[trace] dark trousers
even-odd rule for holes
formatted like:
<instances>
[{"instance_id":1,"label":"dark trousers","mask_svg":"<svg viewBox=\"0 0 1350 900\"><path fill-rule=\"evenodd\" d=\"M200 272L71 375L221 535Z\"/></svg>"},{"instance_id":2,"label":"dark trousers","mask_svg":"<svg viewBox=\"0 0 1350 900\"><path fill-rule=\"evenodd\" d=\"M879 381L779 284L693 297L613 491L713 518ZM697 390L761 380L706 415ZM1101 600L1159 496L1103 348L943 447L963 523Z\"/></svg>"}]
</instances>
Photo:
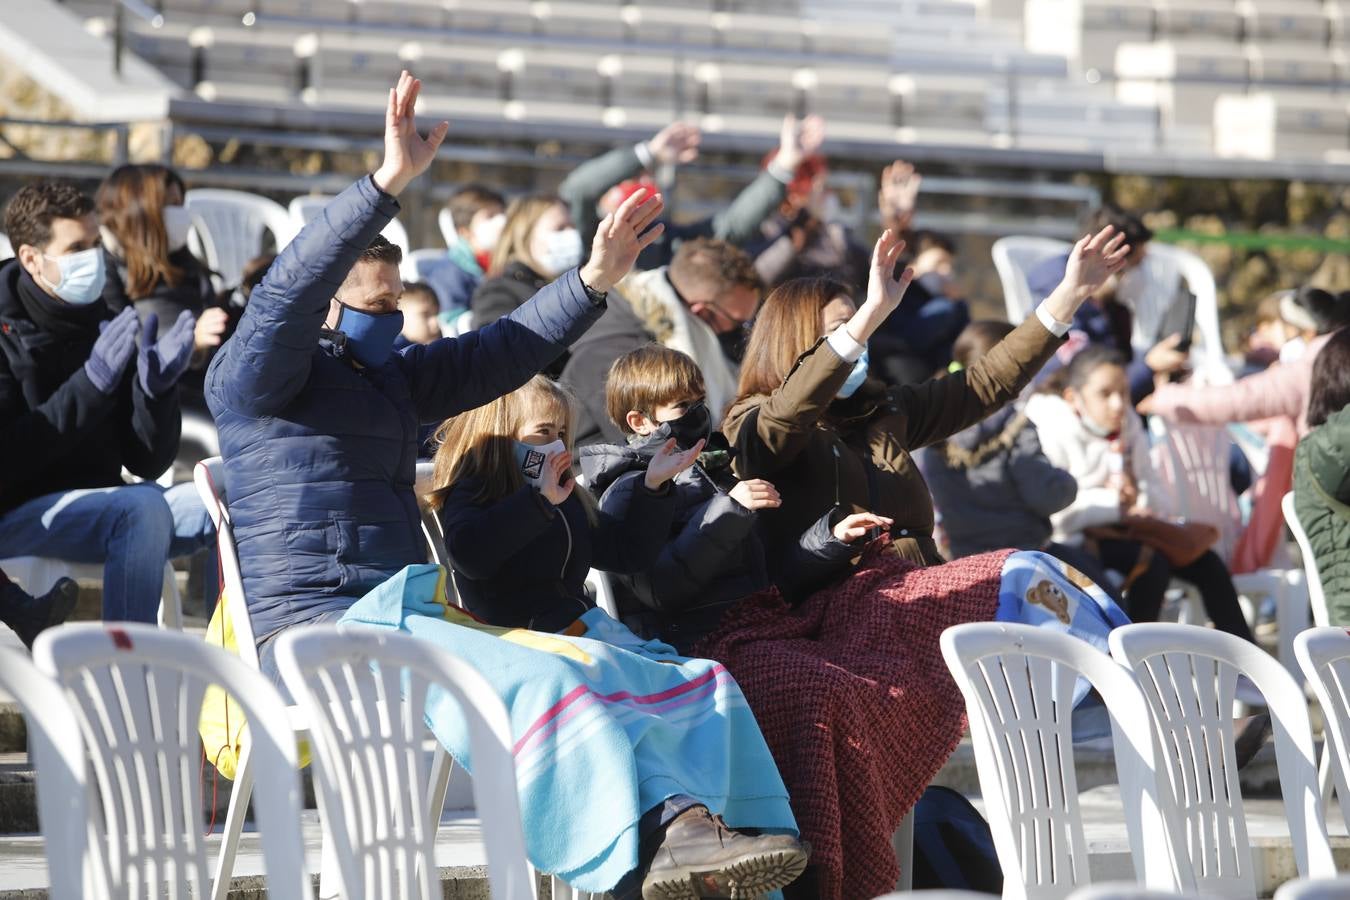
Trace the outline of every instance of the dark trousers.
<instances>
[{"instance_id":1,"label":"dark trousers","mask_svg":"<svg viewBox=\"0 0 1350 900\"><path fill-rule=\"evenodd\" d=\"M1130 584L1126 592L1125 610L1135 622L1157 621L1168 584L1175 577L1193 586L1199 591L1205 610L1217 629L1254 643L1255 639L1242 612L1230 573L1221 558L1211 550L1186 567L1173 567L1161 553L1153 551L1146 565ZM1139 541L1103 540L1098 544L1101 561L1106 568L1128 575L1139 565L1144 546Z\"/></svg>"}]
</instances>

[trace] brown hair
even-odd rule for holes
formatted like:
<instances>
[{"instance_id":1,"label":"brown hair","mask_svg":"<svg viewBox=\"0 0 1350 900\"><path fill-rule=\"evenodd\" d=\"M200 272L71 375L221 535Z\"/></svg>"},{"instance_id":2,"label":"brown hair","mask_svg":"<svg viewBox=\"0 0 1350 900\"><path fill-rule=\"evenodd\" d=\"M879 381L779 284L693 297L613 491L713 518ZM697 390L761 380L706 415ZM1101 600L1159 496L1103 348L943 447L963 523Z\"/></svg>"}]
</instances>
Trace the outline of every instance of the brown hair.
<instances>
[{"instance_id":1,"label":"brown hair","mask_svg":"<svg viewBox=\"0 0 1350 900\"><path fill-rule=\"evenodd\" d=\"M439 310L439 299L434 290L426 282L411 282L406 281L402 284L403 292L399 299L400 309L404 302L421 302L428 303Z\"/></svg>"},{"instance_id":2,"label":"brown hair","mask_svg":"<svg viewBox=\"0 0 1350 900\"><path fill-rule=\"evenodd\" d=\"M530 252L529 245L532 232L543 214L555 206L567 207L557 195L538 194L520 197L512 201L506 210L506 218L500 238L492 253L487 276L498 276L510 262L521 262L536 272L540 272L540 265Z\"/></svg>"},{"instance_id":3,"label":"brown hair","mask_svg":"<svg viewBox=\"0 0 1350 900\"><path fill-rule=\"evenodd\" d=\"M435 435L438 447L434 457L433 487L427 498L428 505L439 510L450 490L462 479L471 478L482 481L482 486L473 499L477 502L493 502L506 497L524 484L515 457L514 442L520 429L533 411L547 408L560 419L559 425L565 432L569 451L574 430L575 414L573 400L566 390L544 375L536 375L522 387L491 402L448 419L439 426Z\"/></svg>"},{"instance_id":4,"label":"brown hair","mask_svg":"<svg viewBox=\"0 0 1350 900\"><path fill-rule=\"evenodd\" d=\"M472 218L481 210L491 206L506 207L505 198L499 193L482 185L470 184L461 187L451 194L446 204L457 232L468 231Z\"/></svg>"},{"instance_id":5,"label":"brown hair","mask_svg":"<svg viewBox=\"0 0 1350 900\"><path fill-rule=\"evenodd\" d=\"M682 241L669 266L669 277L682 285L699 286L715 297L738 287L749 288L758 292L763 290L763 282L748 254L737 246L722 240L706 238Z\"/></svg>"},{"instance_id":6,"label":"brown hair","mask_svg":"<svg viewBox=\"0 0 1350 900\"><path fill-rule=\"evenodd\" d=\"M184 273L168 259L171 252L162 213L169 188L176 187L185 194L185 184L176 173L163 165L121 165L108 175L98 189L96 201L100 224L111 232L120 246L120 255L127 265L126 291L132 299L148 296L159 282L173 288Z\"/></svg>"},{"instance_id":7,"label":"brown hair","mask_svg":"<svg viewBox=\"0 0 1350 900\"><path fill-rule=\"evenodd\" d=\"M606 409L611 419L624 434L633 434L626 420L628 411L637 411L651 418L657 406L706 396L706 388L703 376L695 361L685 354L656 343L652 343L623 355L610 368L606 383Z\"/></svg>"},{"instance_id":8,"label":"brown hair","mask_svg":"<svg viewBox=\"0 0 1350 900\"><path fill-rule=\"evenodd\" d=\"M1312 368L1307 420L1309 427L1317 427L1323 425L1329 417L1350 404L1350 328L1343 328L1333 334L1317 354Z\"/></svg>"},{"instance_id":9,"label":"brown hair","mask_svg":"<svg viewBox=\"0 0 1350 900\"><path fill-rule=\"evenodd\" d=\"M820 340L822 310L836 297L853 298L850 290L844 283L828 278L801 278L787 281L772 291L760 308L742 361L737 401L756 395L768 394L781 385L797 359Z\"/></svg>"},{"instance_id":10,"label":"brown hair","mask_svg":"<svg viewBox=\"0 0 1350 900\"><path fill-rule=\"evenodd\" d=\"M977 320L966 326L958 336L953 344L952 359L963 368L968 368L977 362L1014 330L1014 326L1008 323L994 320Z\"/></svg>"},{"instance_id":11,"label":"brown hair","mask_svg":"<svg viewBox=\"0 0 1350 900\"><path fill-rule=\"evenodd\" d=\"M22 187L9 201L5 210L4 221L5 229L16 254L23 244L42 249L51 241L51 222L57 218L80 219L94 211L94 203L73 182L61 179L39 181Z\"/></svg>"},{"instance_id":12,"label":"brown hair","mask_svg":"<svg viewBox=\"0 0 1350 900\"><path fill-rule=\"evenodd\" d=\"M376 262L398 266L402 263L403 256L401 248L391 242L382 235L377 234L366 247L357 257L356 263Z\"/></svg>"}]
</instances>

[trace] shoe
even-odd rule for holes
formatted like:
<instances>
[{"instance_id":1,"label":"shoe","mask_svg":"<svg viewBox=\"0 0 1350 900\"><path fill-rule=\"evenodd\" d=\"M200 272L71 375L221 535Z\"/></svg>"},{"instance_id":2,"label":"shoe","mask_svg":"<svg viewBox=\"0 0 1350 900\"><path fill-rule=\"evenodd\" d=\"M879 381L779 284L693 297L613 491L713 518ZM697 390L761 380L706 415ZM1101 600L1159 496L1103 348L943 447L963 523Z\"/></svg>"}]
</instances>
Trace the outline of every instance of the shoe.
<instances>
[{"instance_id":1,"label":"shoe","mask_svg":"<svg viewBox=\"0 0 1350 900\"><path fill-rule=\"evenodd\" d=\"M1264 745L1272 730L1270 714L1263 714L1258 715L1235 721L1234 753L1237 769L1241 770L1253 759Z\"/></svg>"},{"instance_id":2,"label":"shoe","mask_svg":"<svg viewBox=\"0 0 1350 900\"><path fill-rule=\"evenodd\" d=\"M0 589L0 621L14 630L25 646L31 650L33 643L40 632L48 628L62 623L70 616L77 602L79 589L77 582L70 578L64 577L57 581L49 591L39 597L33 597L12 583Z\"/></svg>"},{"instance_id":3,"label":"shoe","mask_svg":"<svg viewBox=\"0 0 1350 900\"><path fill-rule=\"evenodd\" d=\"M753 898L782 888L798 877L807 865L810 850L795 838L785 835L748 835L728 828L720 816L714 816L702 805L685 811L669 823L642 885L642 897L646 900L696 900L700 898Z\"/></svg>"}]
</instances>

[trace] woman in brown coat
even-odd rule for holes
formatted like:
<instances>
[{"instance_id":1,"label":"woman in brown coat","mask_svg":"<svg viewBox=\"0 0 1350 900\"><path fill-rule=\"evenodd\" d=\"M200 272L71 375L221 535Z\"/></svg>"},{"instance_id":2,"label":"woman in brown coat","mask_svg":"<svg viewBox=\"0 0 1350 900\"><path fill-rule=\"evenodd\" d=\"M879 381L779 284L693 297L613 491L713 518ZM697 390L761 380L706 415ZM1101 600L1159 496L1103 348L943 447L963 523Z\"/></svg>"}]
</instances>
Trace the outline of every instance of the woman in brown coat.
<instances>
[{"instance_id":1,"label":"woman in brown coat","mask_svg":"<svg viewBox=\"0 0 1350 900\"><path fill-rule=\"evenodd\" d=\"M944 564L933 543L933 501L909 452L968 427L1013 399L1054 352L1076 309L1122 262L1129 249L1108 229L1075 245L1064 281L1036 313L968 370L921 384L890 389L867 379L865 342L899 304L913 273L894 274L903 243L888 231L875 247L866 299L857 307L845 286L822 278L789 282L770 294L757 320L742 368L739 396L722 428L736 450L737 477L765 479L777 488L782 505L758 511L771 570L809 525L827 513L875 512L894 523L837 582L792 607L773 591L736 604L694 652L723 662L741 685L786 781L802 835L812 846L812 872L786 894L834 899L870 898L893 888L898 873L889 838L965 733L964 706L940 656L938 637L950 624L997 619L1044 625L1104 645L1106 632L1126 619L1101 590L1045 554L1001 551Z\"/></svg>"}]
</instances>

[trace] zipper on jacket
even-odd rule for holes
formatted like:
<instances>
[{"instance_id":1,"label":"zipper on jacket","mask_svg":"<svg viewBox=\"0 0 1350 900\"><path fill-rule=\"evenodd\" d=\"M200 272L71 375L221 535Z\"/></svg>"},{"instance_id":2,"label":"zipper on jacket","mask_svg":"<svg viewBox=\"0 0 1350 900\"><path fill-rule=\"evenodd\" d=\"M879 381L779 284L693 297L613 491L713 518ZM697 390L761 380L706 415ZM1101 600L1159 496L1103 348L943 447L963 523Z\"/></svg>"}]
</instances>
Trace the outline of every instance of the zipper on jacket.
<instances>
[{"instance_id":1,"label":"zipper on jacket","mask_svg":"<svg viewBox=\"0 0 1350 900\"><path fill-rule=\"evenodd\" d=\"M571 553L573 548L573 538L570 526L560 504L558 510L561 519L567 536L567 548L559 575L560 581L565 583L566 568L570 560Z\"/></svg>"},{"instance_id":2,"label":"zipper on jacket","mask_svg":"<svg viewBox=\"0 0 1350 900\"><path fill-rule=\"evenodd\" d=\"M837 443L833 443L831 448L834 458L834 506L839 509L841 496L840 479L840 463L841 455Z\"/></svg>"}]
</instances>

